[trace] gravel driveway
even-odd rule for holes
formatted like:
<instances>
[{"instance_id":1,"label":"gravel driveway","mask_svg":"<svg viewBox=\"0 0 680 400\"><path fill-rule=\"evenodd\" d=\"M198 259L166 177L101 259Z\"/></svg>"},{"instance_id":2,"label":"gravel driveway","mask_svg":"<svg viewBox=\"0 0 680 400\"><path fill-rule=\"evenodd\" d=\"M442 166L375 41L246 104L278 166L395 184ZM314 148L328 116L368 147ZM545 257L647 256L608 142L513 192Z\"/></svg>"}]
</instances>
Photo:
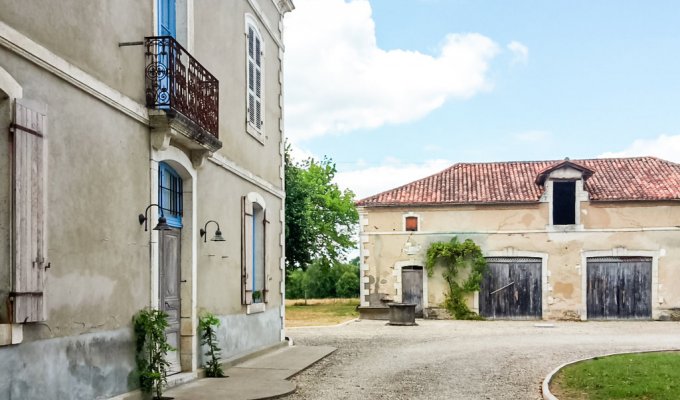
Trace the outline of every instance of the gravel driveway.
<instances>
[{"instance_id":1,"label":"gravel driveway","mask_svg":"<svg viewBox=\"0 0 680 400\"><path fill-rule=\"evenodd\" d=\"M555 322L552 328L534 326L547 322L533 321L445 321L417 320L419 326L409 327L386 326L385 322L364 320L334 327L288 329L287 335L293 338L295 344L308 345L329 345L337 347L337 351L294 378L299 390L285 399L499 399L528 400L541 398L540 386L543 378L553 369L563 363L577 359L606 353L641 350L680 349L680 322Z\"/></svg>"}]
</instances>

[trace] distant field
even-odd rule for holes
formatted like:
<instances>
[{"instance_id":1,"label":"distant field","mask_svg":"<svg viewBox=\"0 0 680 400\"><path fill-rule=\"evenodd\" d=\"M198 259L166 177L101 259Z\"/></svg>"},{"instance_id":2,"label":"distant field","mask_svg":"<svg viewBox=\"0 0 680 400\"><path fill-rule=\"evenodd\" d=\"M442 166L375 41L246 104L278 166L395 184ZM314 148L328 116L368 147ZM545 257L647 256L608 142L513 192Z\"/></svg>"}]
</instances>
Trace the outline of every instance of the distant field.
<instances>
[{"instance_id":1,"label":"distant field","mask_svg":"<svg viewBox=\"0 0 680 400\"><path fill-rule=\"evenodd\" d=\"M293 300L286 300L286 326L291 327L329 325L333 325L357 318L358 316L356 309L359 303L359 299L307 299L305 304L305 299L297 299Z\"/></svg>"}]
</instances>

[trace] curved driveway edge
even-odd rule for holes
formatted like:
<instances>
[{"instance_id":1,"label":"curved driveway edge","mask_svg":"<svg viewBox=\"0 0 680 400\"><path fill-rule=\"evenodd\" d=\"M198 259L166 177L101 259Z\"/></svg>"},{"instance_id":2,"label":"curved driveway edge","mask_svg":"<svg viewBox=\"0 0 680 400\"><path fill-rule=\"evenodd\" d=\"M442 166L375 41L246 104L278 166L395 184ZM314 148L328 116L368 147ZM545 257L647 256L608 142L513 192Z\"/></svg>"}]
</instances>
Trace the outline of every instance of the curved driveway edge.
<instances>
[{"instance_id":1,"label":"curved driveway edge","mask_svg":"<svg viewBox=\"0 0 680 400\"><path fill-rule=\"evenodd\" d=\"M633 354L650 353L665 352L680 351L680 349L668 349L668 350L636 351L623 352L619 352L585 358L565 363L559 366L550 372L545 378L542 384L542 392L544 400L560 400L550 392L549 386L555 374L565 367L570 365L589 360L596 358L602 358L616 355Z\"/></svg>"}]
</instances>

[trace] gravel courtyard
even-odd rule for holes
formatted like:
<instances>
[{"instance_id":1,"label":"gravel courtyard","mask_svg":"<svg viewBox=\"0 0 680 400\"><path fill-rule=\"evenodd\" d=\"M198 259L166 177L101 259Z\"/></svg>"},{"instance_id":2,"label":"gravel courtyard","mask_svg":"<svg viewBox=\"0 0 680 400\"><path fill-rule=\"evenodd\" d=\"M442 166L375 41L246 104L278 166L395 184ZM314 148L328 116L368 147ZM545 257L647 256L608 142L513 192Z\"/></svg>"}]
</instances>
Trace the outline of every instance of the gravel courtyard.
<instances>
[{"instance_id":1,"label":"gravel courtyard","mask_svg":"<svg viewBox=\"0 0 680 400\"><path fill-rule=\"evenodd\" d=\"M641 350L680 349L680 322L555 322L553 327L535 327L542 321L445 321L417 320L419 326L409 327L386 326L385 321L364 320L333 327L288 329L287 334L299 345L329 345L337 347L337 351L294 378L299 390L285 399L502 399L525 400L542 399L540 385L545 375L562 363L585 357L608 353Z\"/></svg>"}]
</instances>

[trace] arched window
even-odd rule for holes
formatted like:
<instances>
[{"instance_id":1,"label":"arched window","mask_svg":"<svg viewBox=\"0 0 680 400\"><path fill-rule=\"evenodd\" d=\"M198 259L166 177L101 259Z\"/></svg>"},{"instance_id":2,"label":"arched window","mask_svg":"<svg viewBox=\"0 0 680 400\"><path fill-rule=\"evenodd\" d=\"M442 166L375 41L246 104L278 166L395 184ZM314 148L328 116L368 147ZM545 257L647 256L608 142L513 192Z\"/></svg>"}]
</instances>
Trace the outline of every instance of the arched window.
<instances>
[{"instance_id":1,"label":"arched window","mask_svg":"<svg viewBox=\"0 0 680 400\"><path fill-rule=\"evenodd\" d=\"M162 215L166 218L168 225L178 228L182 227L183 192L182 187L182 180L175 170L162 161L159 165L158 186L159 191L158 196L158 203L161 208Z\"/></svg>"},{"instance_id":2,"label":"arched window","mask_svg":"<svg viewBox=\"0 0 680 400\"><path fill-rule=\"evenodd\" d=\"M252 18L246 17L246 38L247 102L246 106L247 114L247 129L249 133L253 133L257 135L261 135L264 122L264 46L261 36L256 24Z\"/></svg>"}]
</instances>

